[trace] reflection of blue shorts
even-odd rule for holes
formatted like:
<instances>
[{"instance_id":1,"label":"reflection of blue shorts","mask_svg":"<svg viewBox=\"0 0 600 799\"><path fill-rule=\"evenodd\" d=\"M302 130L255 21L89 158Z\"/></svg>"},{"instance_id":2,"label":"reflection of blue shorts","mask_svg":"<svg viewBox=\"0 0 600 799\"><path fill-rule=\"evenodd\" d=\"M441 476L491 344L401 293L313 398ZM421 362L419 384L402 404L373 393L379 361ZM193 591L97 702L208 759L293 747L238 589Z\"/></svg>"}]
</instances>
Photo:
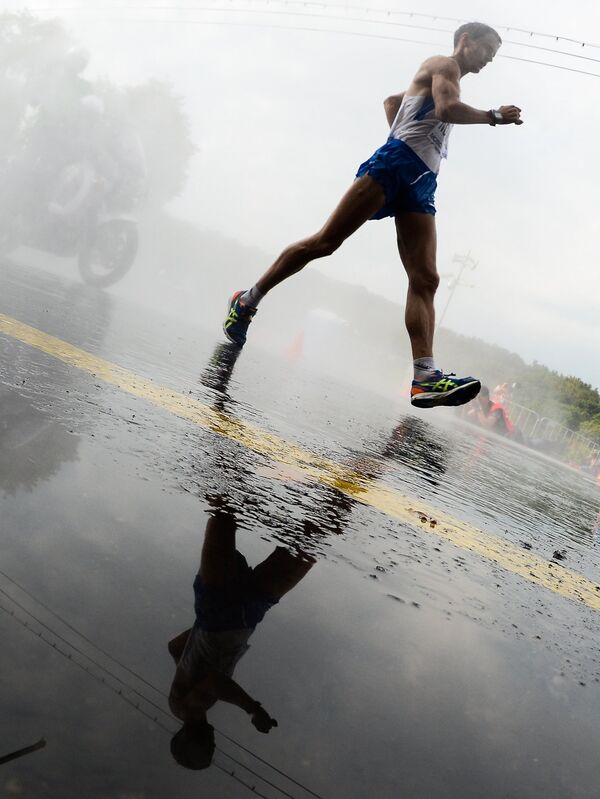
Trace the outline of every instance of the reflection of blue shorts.
<instances>
[{"instance_id":1,"label":"reflection of blue shorts","mask_svg":"<svg viewBox=\"0 0 600 799\"><path fill-rule=\"evenodd\" d=\"M235 571L228 583L219 587L205 585L199 574L195 577L194 586L196 622L200 629L210 632L219 632L229 630L254 629L268 611L278 600L265 594L254 586L253 569L249 567L243 555L236 551L235 556Z\"/></svg>"},{"instance_id":2,"label":"reflection of blue shorts","mask_svg":"<svg viewBox=\"0 0 600 799\"><path fill-rule=\"evenodd\" d=\"M437 177L406 143L392 137L358 168L356 178L367 174L383 186L386 203L372 218L379 219L407 212L417 212L435 215L435 192L437 185Z\"/></svg>"}]
</instances>

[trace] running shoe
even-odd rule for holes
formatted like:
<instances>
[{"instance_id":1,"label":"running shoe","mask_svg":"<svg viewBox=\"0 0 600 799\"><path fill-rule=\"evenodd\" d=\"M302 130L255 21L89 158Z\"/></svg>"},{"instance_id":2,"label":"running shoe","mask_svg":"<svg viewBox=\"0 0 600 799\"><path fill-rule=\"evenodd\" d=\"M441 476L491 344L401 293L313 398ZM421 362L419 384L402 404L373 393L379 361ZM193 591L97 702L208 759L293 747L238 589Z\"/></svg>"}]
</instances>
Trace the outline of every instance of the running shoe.
<instances>
[{"instance_id":1,"label":"running shoe","mask_svg":"<svg viewBox=\"0 0 600 799\"><path fill-rule=\"evenodd\" d=\"M466 403L474 399L480 391L481 385L480 381L472 377L459 378L453 373L444 374L442 371L438 370L429 378L423 381L413 380L411 391L411 404L416 407L429 408L437 406L458 406Z\"/></svg>"},{"instance_id":2,"label":"running shoe","mask_svg":"<svg viewBox=\"0 0 600 799\"><path fill-rule=\"evenodd\" d=\"M234 293L228 304L228 315L223 324L223 330L227 338L235 344L241 347L245 344L248 327L257 310L256 308L252 308L245 305L240 302L240 298L244 291L242 290Z\"/></svg>"}]
</instances>

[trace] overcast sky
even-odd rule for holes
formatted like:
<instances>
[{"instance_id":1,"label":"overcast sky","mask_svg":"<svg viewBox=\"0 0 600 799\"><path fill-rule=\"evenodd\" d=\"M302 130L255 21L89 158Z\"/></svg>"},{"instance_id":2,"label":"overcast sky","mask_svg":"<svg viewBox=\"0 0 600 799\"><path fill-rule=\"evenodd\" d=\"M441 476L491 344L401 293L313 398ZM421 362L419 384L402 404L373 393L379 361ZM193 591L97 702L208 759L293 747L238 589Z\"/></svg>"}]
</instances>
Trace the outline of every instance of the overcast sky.
<instances>
[{"instance_id":1,"label":"overcast sky","mask_svg":"<svg viewBox=\"0 0 600 799\"><path fill-rule=\"evenodd\" d=\"M184 11L188 3L131 4L113 11L104 3L84 12L63 11L59 3L46 4L91 51L89 74L103 74L119 82L136 83L152 77L170 80L184 99L198 149L185 193L172 207L182 216L276 255L286 244L319 228L353 178L356 169L388 136L382 100L406 87L419 63L430 54L451 52L453 21L412 16L370 14L387 24L363 21L368 7L481 20L496 26L506 41L493 65L462 80L462 100L484 109L514 102L524 110L522 127L456 126L451 135L448 161L442 164L438 193L438 265L443 274L457 270L452 257L470 252L479 265L464 278L472 285L455 293L444 323L456 331L485 339L600 387L600 270L598 262L598 137L600 74L600 45L600 9L596 3L579 0L563 5L513 0L385 3L368 2L304 4L236 0L196 4L216 11ZM407 285L395 248L393 220L368 223L334 256L316 267L334 277L358 284L402 302ZM499 55L546 61L599 74L595 77L508 59ZM506 30L506 26L585 40L587 47ZM556 48L599 62L552 54L531 46ZM447 280L439 291L438 308L442 307L448 295ZM432 31L392 23L438 28ZM4 10L19 5L2 3Z\"/></svg>"}]
</instances>

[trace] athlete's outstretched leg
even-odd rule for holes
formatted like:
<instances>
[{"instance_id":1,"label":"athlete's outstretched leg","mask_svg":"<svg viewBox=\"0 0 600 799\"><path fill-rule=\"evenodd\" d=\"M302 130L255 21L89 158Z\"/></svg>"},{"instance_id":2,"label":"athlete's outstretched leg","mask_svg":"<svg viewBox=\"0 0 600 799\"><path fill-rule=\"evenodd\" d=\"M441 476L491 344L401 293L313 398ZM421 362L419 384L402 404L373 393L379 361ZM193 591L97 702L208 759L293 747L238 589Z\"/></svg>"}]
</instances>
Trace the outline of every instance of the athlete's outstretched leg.
<instances>
[{"instance_id":1,"label":"athlete's outstretched leg","mask_svg":"<svg viewBox=\"0 0 600 799\"><path fill-rule=\"evenodd\" d=\"M256 286L263 295L291 275L299 271L312 260L331 255L340 245L385 204L384 188L367 174L353 182L323 227L317 233L286 248L262 277L257 281Z\"/></svg>"},{"instance_id":2,"label":"athlete's outstretched leg","mask_svg":"<svg viewBox=\"0 0 600 799\"><path fill-rule=\"evenodd\" d=\"M255 585L268 595L279 600L302 580L315 563L316 559L309 555L292 553L283 547L277 546L273 552L253 569L253 578Z\"/></svg>"},{"instance_id":3,"label":"athlete's outstretched leg","mask_svg":"<svg viewBox=\"0 0 600 799\"><path fill-rule=\"evenodd\" d=\"M480 390L480 382L473 377L459 378L452 374L444 374L435 367L433 356L433 343L435 324L434 298L439 282L436 264L436 251L437 239L434 215L423 213L403 213L396 217L397 240L401 258L408 276L409 282L405 313L405 320L412 347L415 374L411 390L411 403L418 407L433 407L437 405L461 405L473 399Z\"/></svg>"},{"instance_id":4,"label":"athlete's outstretched leg","mask_svg":"<svg viewBox=\"0 0 600 799\"><path fill-rule=\"evenodd\" d=\"M317 233L287 247L247 294L256 296L242 296L244 292L238 292L231 298L228 316L224 323L224 332L230 340L241 346L245 343L247 329L254 313L257 300L285 279L299 271L311 261L331 254L340 247L342 243L379 210L385 203L385 195L382 186L367 174L354 181L325 224Z\"/></svg>"},{"instance_id":5,"label":"athlete's outstretched leg","mask_svg":"<svg viewBox=\"0 0 600 799\"><path fill-rule=\"evenodd\" d=\"M405 312L405 322L410 339L414 359L433 358L433 342L435 323L434 297L439 283L439 276L437 272L436 261L437 236L434 215L422 213L406 213L396 216L397 241L401 259L408 276L408 288Z\"/></svg>"}]
</instances>

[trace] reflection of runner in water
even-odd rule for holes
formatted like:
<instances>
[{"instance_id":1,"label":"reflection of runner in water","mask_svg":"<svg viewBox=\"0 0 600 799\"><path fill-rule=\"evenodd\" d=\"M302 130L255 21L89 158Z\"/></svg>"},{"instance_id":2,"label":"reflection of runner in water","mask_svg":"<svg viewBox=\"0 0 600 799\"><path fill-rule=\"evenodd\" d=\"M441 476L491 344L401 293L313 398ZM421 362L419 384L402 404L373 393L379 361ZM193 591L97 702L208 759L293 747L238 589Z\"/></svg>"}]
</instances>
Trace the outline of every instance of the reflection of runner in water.
<instances>
[{"instance_id":1,"label":"reflection of runner in water","mask_svg":"<svg viewBox=\"0 0 600 799\"><path fill-rule=\"evenodd\" d=\"M480 383L472 377L462 378L444 374L435 367L433 356L433 339L435 320L434 297L439 280L436 265L435 188L441 159L446 157L448 137L453 124L521 124L520 109L511 105L488 111L474 108L460 102L460 80L466 74L477 73L493 59L501 43L499 35L489 26L478 23L466 23L454 33L454 53L450 57L434 56L421 65L407 91L388 98L383 105L391 130L387 143L358 169L357 178L319 232L288 247L249 291L237 291L231 299L224 330L229 339L240 346L245 343L248 326L262 297L279 283L299 271L311 261L329 255L370 218L395 217L399 252L409 280L405 319L414 357L414 379L411 391L411 402L418 407L464 404L476 396Z\"/></svg>"},{"instance_id":2,"label":"reflection of runner in water","mask_svg":"<svg viewBox=\"0 0 600 799\"><path fill-rule=\"evenodd\" d=\"M206 768L210 765L214 749L214 731L207 719L207 712L219 699L235 705L248 714L251 722L259 732L268 733L277 723L255 698L250 696L232 677L237 664L249 649L248 640L267 612L304 577L315 562L311 557L293 554L279 546L262 562L252 569L235 547L236 522L231 514L218 510L207 523L199 571L194 584L196 619L193 626L169 642L169 650L177 665L169 697L170 709L184 724L171 741L171 752L179 764L192 769Z\"/></svg>"},{"instance_id":3,"label":"reflection of runner in water","mask_svg":"<svg viewBox=\"0 0 600 799\"><path fill-rule=\"evenodd\" d=\"M345 459L340 468L348 470L348 479L355 484L356 478L351 472L361 474L361 482L367 487L370 481L379 479L386 468L386 461L393 460L409 468L416 468L427 482L437 485L440 476L446 472L448 453L448 448L437 438L429 433L427 426L414 416L403 416L385 441L363 441L352 458ZM226 411L230 405L236 402L229 394L229 384L238 359L242 350L234 344L228 342L217 344L200 378L201 384L217 393L212 406L222 412ZM354 501L340 492L336 502L351 507ZM319 508L320 523L332 532L340 525L324 524L323 508Z\"/></svg>"}]
</instances>

